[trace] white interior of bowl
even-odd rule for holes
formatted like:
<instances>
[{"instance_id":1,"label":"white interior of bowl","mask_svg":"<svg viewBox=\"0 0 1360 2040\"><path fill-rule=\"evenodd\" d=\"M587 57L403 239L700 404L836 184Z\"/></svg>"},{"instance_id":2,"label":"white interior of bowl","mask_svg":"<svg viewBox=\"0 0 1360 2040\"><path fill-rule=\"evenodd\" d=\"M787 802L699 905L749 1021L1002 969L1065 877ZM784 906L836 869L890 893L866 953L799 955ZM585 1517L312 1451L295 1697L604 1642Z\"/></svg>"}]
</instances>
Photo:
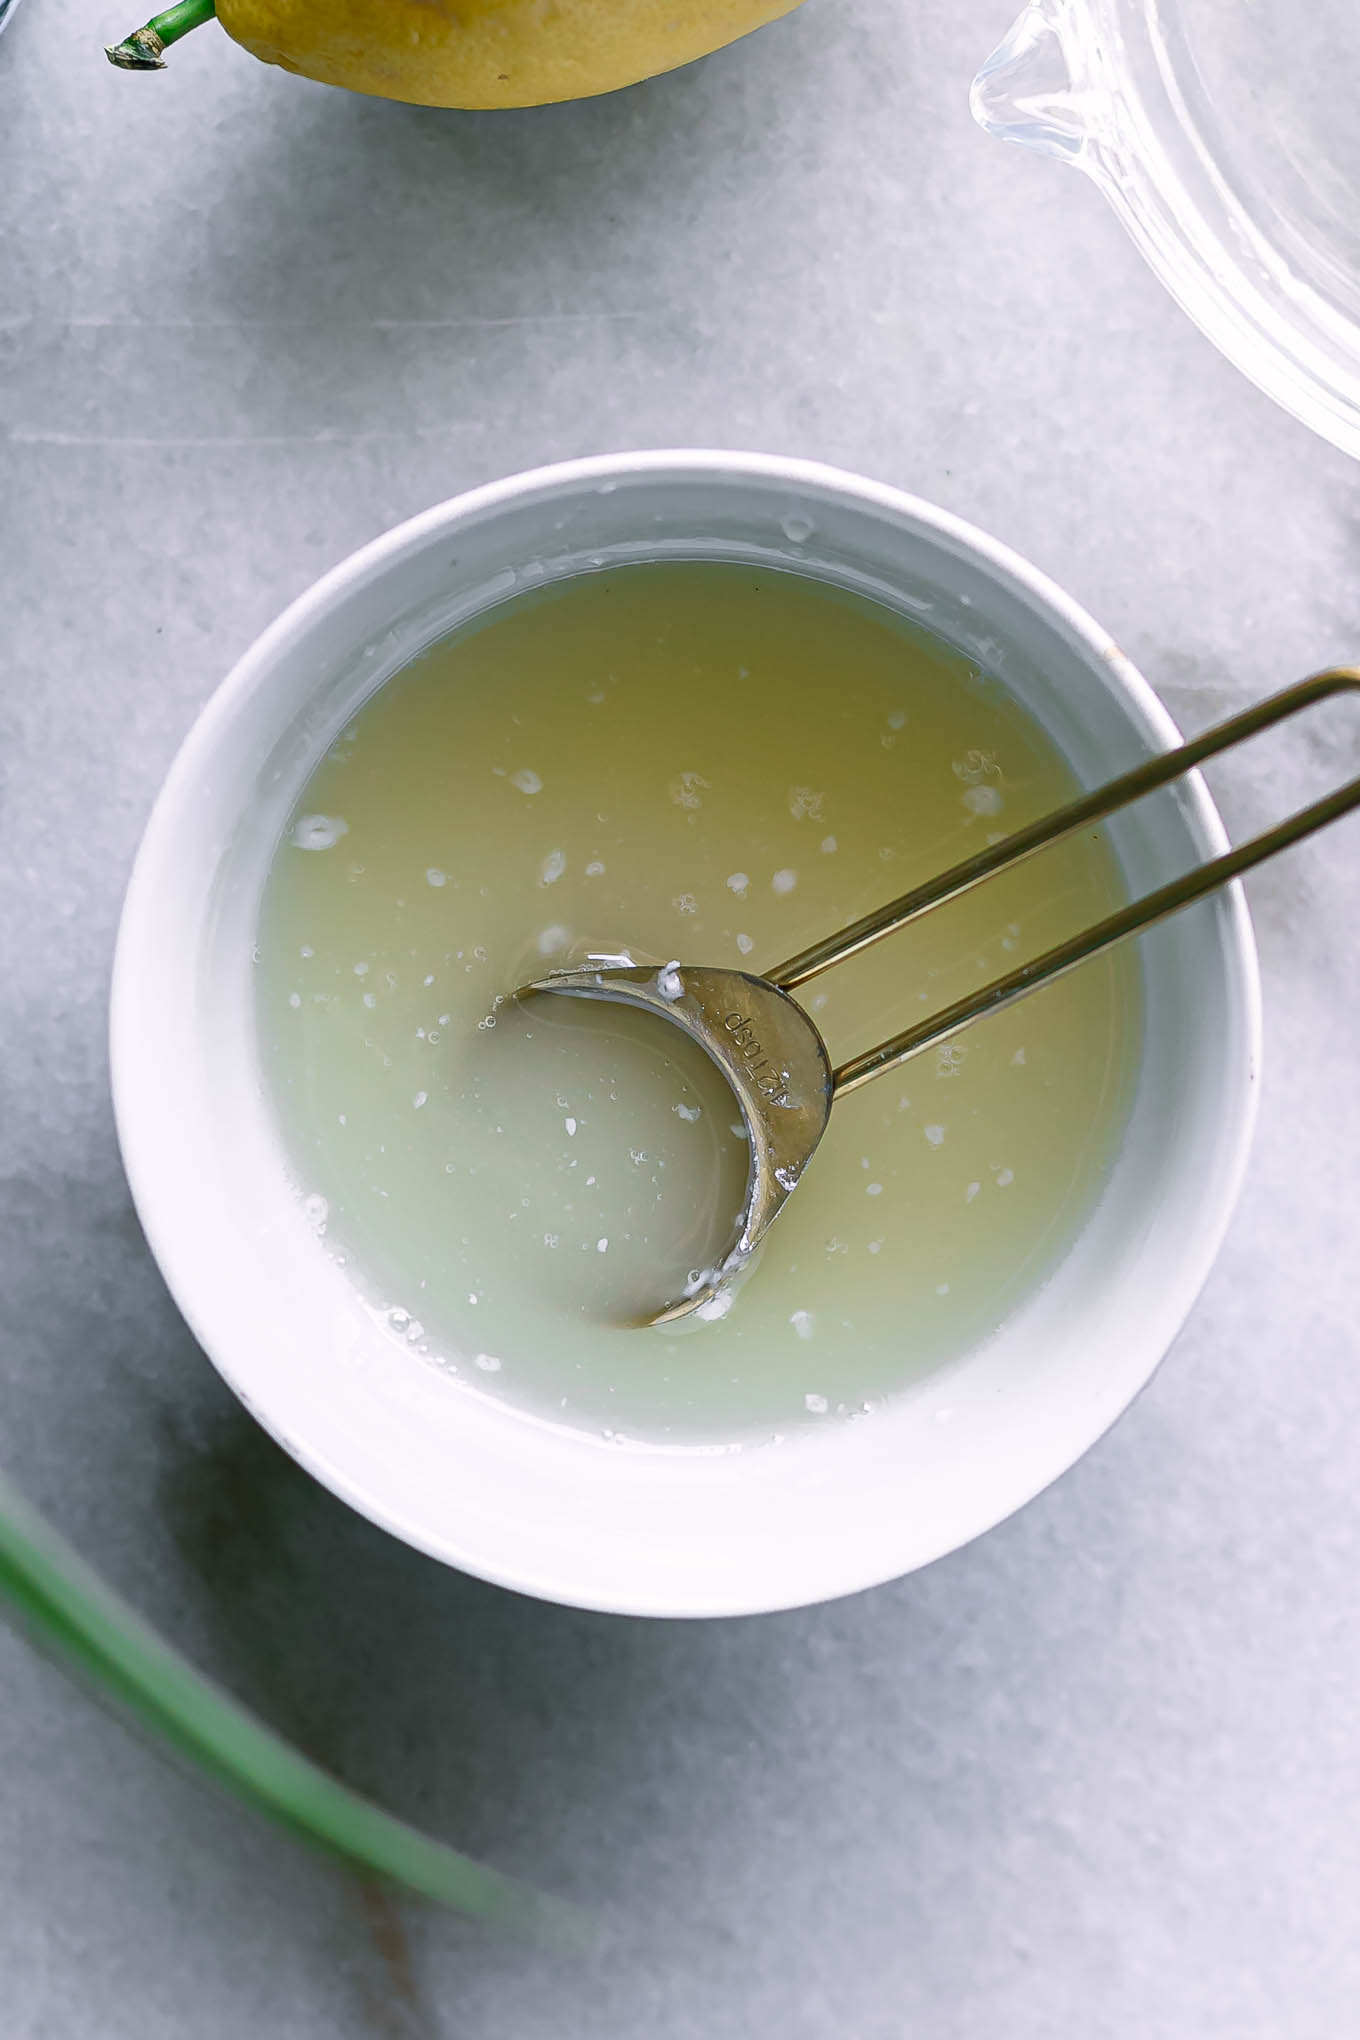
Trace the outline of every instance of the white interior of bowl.
<instances>
[{"instance_id":1,"label":"white interior of bowl","mask_svg":"<svg viewBox=\"0 0 1360 2040\"><path fill-rule=\"evenodd\" d=\"M921 1565L991 1526L1055 1478L1092 1443L1147 1381L1204 1281L1235 1197L1249 1142L1258 1050L1258 998L1250 926L1236 890L1144 937L1145 1055L1127 1139L1098 1208L1060 1267L993 1340L865 1420L774 1446L712 1454L626 1446L547 1426L458 1386L387 1331L318 1243L299 1206L256 1056L250 963L261 891L278 837L310 770L359 704L419 648L486 604L546 577L663 555L778 560L890 599L974 655L1036 713L1089 784L1175 741L1171 719L1107 638L1051 585L985 537L911 498L811 464L728 454L660 454L576 463L499 483L432 510L355 555L303 597L248 652L192 730L154 810L129 891L114 973L112 1065L120 1138L139 1213L166 1278L195 1333L241 1399L300 1462L372 1519L441 1559L520 1589L577 1604L659 1615L734 1613L796 1604L856 1589ZM1144 891L1223 846L1223 831L1198 781L1144 802L1114 833L1131 888Z\"/></svg>"}]
</instances>

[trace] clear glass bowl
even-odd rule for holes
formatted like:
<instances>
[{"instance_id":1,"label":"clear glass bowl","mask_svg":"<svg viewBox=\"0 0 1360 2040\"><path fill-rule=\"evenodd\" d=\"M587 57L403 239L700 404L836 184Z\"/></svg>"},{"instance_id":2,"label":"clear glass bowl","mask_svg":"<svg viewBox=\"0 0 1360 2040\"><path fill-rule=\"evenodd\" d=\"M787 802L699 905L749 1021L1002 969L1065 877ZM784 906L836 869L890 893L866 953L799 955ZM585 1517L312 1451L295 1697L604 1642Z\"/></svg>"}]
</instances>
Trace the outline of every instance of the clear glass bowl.
<instances>
[{"instance_id":1,"label":"clear glass bowl","mask_svg":"<svg viewBox=\"0 0 1360 2040\"><path fill-rule=\"evenodd\" d=\"M1032 0L972 84L972 111L986 130L1061 159L1091 174L1164 285L1226 356L1281 405L1343 450L1360 455L1360 6L1357 0L1308 0L1308 6L1233 0Z\"/></svg>"}]
</instances>

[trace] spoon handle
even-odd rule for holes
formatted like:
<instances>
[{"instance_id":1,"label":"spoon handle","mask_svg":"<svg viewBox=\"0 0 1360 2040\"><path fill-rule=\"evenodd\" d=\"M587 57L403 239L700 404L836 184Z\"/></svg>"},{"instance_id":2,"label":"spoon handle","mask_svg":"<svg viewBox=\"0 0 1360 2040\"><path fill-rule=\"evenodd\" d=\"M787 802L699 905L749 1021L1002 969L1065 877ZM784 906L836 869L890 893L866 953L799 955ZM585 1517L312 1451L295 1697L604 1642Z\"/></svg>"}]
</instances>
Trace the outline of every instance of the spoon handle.
<instances>
[{"instance_id":1,"label":"spoon handle","mask_svg":"<svg viewBox=\"0 0 1360 2040\"><path fill-rule=\"evenodd\" d=\"M1087 795L839 932L770 974L781 990L802 982L1081 827L1110 814L1268 728L1336 694L1360 691L1360 668L1333 668L1304 680ZM834 1072L833 1097L843 1095L953 1036L985 1014L1001 1010L1114 945L1204 897L1360 805L1359 777L1244 844L1216 857L885 1042L854 1057Z\"/></svg>"}]
</instances>

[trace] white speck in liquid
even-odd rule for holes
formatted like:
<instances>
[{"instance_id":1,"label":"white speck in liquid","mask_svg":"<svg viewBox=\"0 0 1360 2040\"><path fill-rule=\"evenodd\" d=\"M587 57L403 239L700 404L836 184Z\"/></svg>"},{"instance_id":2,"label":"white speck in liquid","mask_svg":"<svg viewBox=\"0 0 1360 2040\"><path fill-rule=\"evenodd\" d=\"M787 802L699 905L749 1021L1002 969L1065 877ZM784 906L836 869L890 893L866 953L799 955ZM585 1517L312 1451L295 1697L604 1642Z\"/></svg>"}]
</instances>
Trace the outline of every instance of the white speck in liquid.
<instances>
[{"instance_id":1,"label":"white speck in liquid","mask_svg":"<svg viewBox=\"0 0 1360 2040\"><path fill-rule=\"evenodd\" d=\"M428 1100L428 1093L422 1090L415 1094L413 1100L413 1108L418 1110L424 1107Z\"/></svg>"},{"instance_id":2,"label":"white speck in liquid","mask_svg":"<svg viewBox=\"0 0 1360 2040\"><path fill-rule=\"evenodd\" d=\"M542 790L543 782L540 776L534 771L528 768L522 768L510 773L510 784L526 795L534 795Z\"/></svg>"},{"instance_id":3,"label":"white speck in liquid","mask_svg":"<svg viewBox=\"0 0 1360 2040\"><path fill-rule=\"evenodd\" d=\"M825 1414L828 1409L828 1399L823 1395L816 1393L807 1393L804 1398L805 1407L811 1414Z\"/></svg>"},{"instance_id":4,"label":"white speck in liquid","mask_svg":"<svg viewBox=\"0 0 1360 2040\"><path fill-rule=\"evenodd\" d=\"M745 894L749 887L750 882L749 877L745 872L737 871L729 875L726 881L728 888L739 897Z\"/></svg>"},{"instance_id":5,"label":"white speck in liquid","mask_svg":"<svg viewBox=\"0 0 1360 2040\"><path fill-rule=\"evenodd\" d=\"M425 874L427 884L435 888L443 887L447 882L446 874L440 869L436 867L428 867Z\"/></svg>"},{"instance_id":6,"label":"white speck in liquid","mask_svg":"<svg viewBox=\"0 0 1360 2040\"><path fill-rule=\"evenodd\" d=\"M585 875L591 877L604 875L607 867L602 860L593 860L585 866Z\"/></svg>"},{"instance_id":7,"label":"white speck in liquid","mask_svg":"<svg viewBox=\"0 0 1360 2040\"><path fill-rule=\"evenodd\" d=\"M607 1237L601 1237L596 1244L596 1251L601 1254L605 1253L608 1248L609 1242Z\"/></svg>"},{"instance_id":8,"label":"white speck in liquid","mask_svg":"<svg viewBox=\"0 0 1360 2040\"><path fill-rule=\"evenodd\" d=\"M1013 1066L1024 1066L1026 1062L1026 1053L1024 1048L1020 1047L1014 1053L1010 1059Z\"/></svg>"},{"instance_id":9,"label":"white speck in liquid","mask_svg":"<svg viewBox=\"0 0 1360 2040\"><path fill-rule=\"evenodd\" d=\"M941 1283L936 1285L935 1291L936 1295L942 1297L948 1295L950 1291L950 1285L947 1283Z\"/></svg>"},{"instance_id":10,"label":"white speck in liquid","mask_svg":"<svg viewBox=\"0 0 1360 2040\"><path fill-rule=\"evenodd\" d=\"M542 930L537 939L537 948L540 955L548 956L560 953L567 947L570 939L569 931L560 924L554 924Z\"/></svg>"},{"instance_id":11,"label":"white speck in liquid","mask_svg":"<svg viewBox=\"0 0 1360 2040\"><path fill-rule=\"evenodd\" d=\"M312 851L322 851L335 846L348 832L348 825L342 817L319 814L310 814L300 818L294 826L293 841L297 848Z\"/></svg>"},{"instance_id":12,"label":"white speck in liquid","mask_svg":"<svg viewBox=\"0 0 1360 2040\"><path fill-rule=\"evenodd\" d=\"M833 835L829 835L822 839L820 847L823 854L834 854L837 849L837 838Z\"/></svg>"},{"instance_id":13,"label":"white speck in liquid","mask_svg":"<svg viewBox=\"0 0 1360 2040\"><path fill-rule=\"evenodd\" d=\"M789 1321L800 1339L805 1341L813 1339L815 1324L812 1313L804 1309L797 1309L790 1316Z\"/></svg>"},{"instance_id":14,"label":"white speck in liquid","mask_svg":"<svg viewBox=\"0 0 1360 2040\"><path fill-rule=\"evenodd\" d=\"M1009 1187L1014 1181L1014 1171L1008 1167L1001 1169L996 1178L998 1187Z\"/></svg>"},{"instance_id":15,"label":"white speck in liquid","mask_svg":"<svg viewBox=\"0 0 1360 2040\"><path fill-rule=\"evenodd\" d=\"M683 893L672 898L672 906L677 913L688 916L697 914L697 897L691 893Z\"/></svg>"},{"instance_id":16,"label":"white speck in liquid","mask_svg":"<svg viewBox=\"0 0 1360 2040\"><path fill-rule=\"evenodd\" d=\"M789 893L797 886L797 872L790 868L781 868L774 873L771 881L772 889L777 895L785 895Z\"/></svg>"},{"instance_id":17,"label":"white speck in liquid","mask_svg":"<svg viewBox=\"0 0 1360 2040\"><path fill-rule=\"evenodd\" d=\"M358 961L353 966L353 974L357 977L362 978L368 975L370 970L370 964L366 961Z\"/></svg>"},{"instance_id":18,"label":"white speck in liquid","mask_svg":"<svg viewBox=\"0 0 1360 2040\"><path fill-rule=\"evenodd\" d=\"M903 728L906 720L905 712L898 710L890 713L886 718L889 729L896 731Z\"/></svg>"},{"instance_id":19,"label":"white speck in liquid","mask_svg":"<svg viewBox=\"0 0 1360 2040\"><path fill-rule=\"evenodd\" d=\"M685 810L695 812L703 807L702 794L710 788L710 782L700 773L691 770L680 773L670 784L670 796L673 803Z\"/></svg>"},{"instance_id":20,"label":"white speck in liquid","mask_svg":"<svg viewBox=\"0 0 1360 2040\"><path fill-rule=\"evenodd\" d=\"M987 783L967 787L962 796L963 804L975 816L987 816L999 814L1004 806L1003 796L995 786Z\"/></svg>"},{"instance_id":21,"label":"white speck in liquid","mask_svg":"<svg viewBox=\"0 0 1360 2040\"><path fill-rule=\"evenodd\" d=\"M753 939L746 933L738 932L735 938L737 948L743 956L751 954L755 946Z\"/></svg>"},{"instance_id":22,"label":"white speck in liquid","mask_svg":"<svg viewBox=\"0 0 1360 2040\"><path fill-rule=\"evenodd\" d=\"M577 1121L575 1117L568 1116L564 1121L565 1130L568 1136L575 1136L577 1129Z\"/></svg>"},{"instance_id":23,"label":"white speck in liquid","mask_svg":"<svg viewBox=\"0 0 1360 2040\"><path fill-rule=\"evenodd\" d=\"M546 886L557 882L567 869L567 862L564 852L560 849L554 849L543 859L540 869L540 883Z\"/></svg>"},{"instance_id":24,"label":"white speck in liquid","mask_svg":"<svg viewBox=\"0 0 1360 2040\"><path fill-rule=\"evenodd\" d=\"M788 791L788 808L795 820L807 818L821 820L824 794L807 786L791 786Z\"/></svg>"},{"instance_id":25,"label":"white speck in liquid","mask_svg":"<svg viewBox=\"0 0 1360 2040\"><path fill-rule=\"evenodd\" d=\"M475 1355L475 1365L483 1371L493 1373L500 1370L502 1366L502 1360L497 1356L486 1353L479 1353Z\"/></svg>"},{"instance_id":26,"label":"white speck in liquid","mask_svg":"<svg viewBox=\"0 0 1360 2040\"><path fill-rule=\"evenodd\" d=\"M876 1182L870 1182L866 1187L866 1195L871 1196L877 1196L882 1194L883 1188L883 1184Z\"/></svg>"},{"instance_id":27,"label":"white speck in liquid","mask_svg":"<svg viewBox=\"0 0 1360 2040\"><path fill-rule=\"evenodd\" d=\"M318 1193L311 1193L303 1199L302 1209L307 1221L318 1234L324 1234L329 1214L329 1205L327 1199Z\"/></svg>"},{"instance_id":28,"label":"white speck in liquid","mask_svg":"<svg viewBox=\"0 0 1360 2040\"><path fill-rule=\"evenodd\" d=\"M688 1123L695 1123L700 1119L702 1108L697 1106L692 1107L682 1103L677 1103L673 1108L676 1114L684 1121Z\"/></svg>"},{"instance_id":29,"label":"white speck in liquid","mask_svg":"<svg viewBox=\"0 0 1360 2040\"><path fill-rule=\"evenodd\" d=\"M925 1137L930 1144L937 1147L942 1144L945 1137L945 1128L941 1125L929 1125L924 1128Z\"/></svg>"},{"instance_id":30,"label":"white speck in liquid","mask_svg":"<svg viewBox=\"0 0 1360 2040\"><path fill-rule=\"evenodd\" d=\"M290 1007L295 1009L300 1008L302 1002L300 994L295 991L289 995L288 1003Z\"/></svg>"},{"instance_id":31,"label":"white speck in liquid","mask_svg":"<svg viewBox=\"0 0 1360 2040\"><path fill-rule=\"evenodd\" d=\"M965 1192L965 1203L971 1203L975 1197L979 1194L981 1186L980 1182L976 1181L972 1181L967 1186Z\"/></svg>"},{"instance_id":32,"label":"white speck in liquid","mask_svg":"<svg viewBox=\"0 0 1360 2040\"><path fill-rule=\"evenodd\" d=\"M657 973L657 988L663 998L673 1002L683 997L685 988L679 966L678 960L672 960Z\"/></svg>"}]
</instances>

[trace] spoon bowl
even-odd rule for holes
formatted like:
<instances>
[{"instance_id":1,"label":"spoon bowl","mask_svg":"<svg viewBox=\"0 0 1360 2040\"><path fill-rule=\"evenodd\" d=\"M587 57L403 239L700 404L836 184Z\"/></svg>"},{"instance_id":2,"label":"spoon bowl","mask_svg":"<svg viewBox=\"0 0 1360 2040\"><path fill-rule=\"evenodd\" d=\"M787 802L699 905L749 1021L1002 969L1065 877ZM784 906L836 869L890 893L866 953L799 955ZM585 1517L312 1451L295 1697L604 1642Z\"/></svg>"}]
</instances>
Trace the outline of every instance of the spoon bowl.
<instances>
[{"instance_id":1,"label":"spoon bowl","mask_svg":"<svg viewBox=\"0 0 1360 2040\"><path fill-rule=\"evenodd\" d=\"M645 1322L660 1325L690 1314L725 1316L734 1282L792 1193L828 1124L834 1085L831 1062L818 1030L803 1009L786 993L764 978L730 969L668 964L658 967L605 965L557 972L520 989L517 998L546 994L615 1001L648 1010L682 1029L706 1051L730 1084L746 1129L751 1155L744 1201L734 1239L711 1268L698 1271L681 1296L670 1300Z\"/></svg>"}]
</instances>

